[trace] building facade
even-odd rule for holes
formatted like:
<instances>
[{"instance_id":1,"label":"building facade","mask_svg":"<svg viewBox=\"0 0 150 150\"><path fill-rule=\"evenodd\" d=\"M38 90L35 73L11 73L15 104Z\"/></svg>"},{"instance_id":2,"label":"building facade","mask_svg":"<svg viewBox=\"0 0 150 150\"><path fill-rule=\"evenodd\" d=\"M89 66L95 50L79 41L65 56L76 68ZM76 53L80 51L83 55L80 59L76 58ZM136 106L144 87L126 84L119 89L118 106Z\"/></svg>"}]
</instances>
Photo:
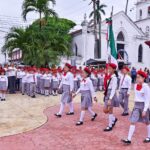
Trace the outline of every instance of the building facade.
<instances>
[{"instance_id":1,"label":"building facade","mask_svg":"<svg viewBox=\"0 0 150 150\"><path fill-rule=\"evenodd\" d=\"M128 56L128 58L131 63L131 66L134 66L138 68L150 67L150 50L149 45L146 44L146 41L150 41L150 0L138 0L136 4L136 20L135 22L128 17L123 11L119 12L112 17L113 23L113 28L116 46L116 48L121 59L126 60ZM72 49L77 65L83 65L85 61L96 58L94 50L94 46L95 40L93 32L93 27L88 26L88 22L85 16L83 23L80 25L82 25L82 29L71 33L72 37L73 37L72 44ZM103 21L101 26L102 26L101 36L102 40L101 51L101 56L100 60L104 60L107 61L108 55L108 49L106 37L107 33L107 26L106 21ZM87 32L84 31L87 30Z\"/></svg>"}]
</instances>

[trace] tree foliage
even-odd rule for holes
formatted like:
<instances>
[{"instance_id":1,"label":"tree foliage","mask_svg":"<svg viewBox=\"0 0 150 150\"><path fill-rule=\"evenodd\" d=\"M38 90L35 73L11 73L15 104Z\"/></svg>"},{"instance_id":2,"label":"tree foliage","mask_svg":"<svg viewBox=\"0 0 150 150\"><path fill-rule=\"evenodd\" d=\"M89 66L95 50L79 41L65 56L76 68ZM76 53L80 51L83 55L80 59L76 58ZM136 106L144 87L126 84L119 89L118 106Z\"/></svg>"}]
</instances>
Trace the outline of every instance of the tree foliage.
<instances>
[{"instance_id":1,"label":"tree foliage","mask_svg":"<svg viewBox=\"0 0 150 150\"><path fill-rule=\"evenodd\" d=\"M15 48L18 48L22 50L23 56L23 62L28 65L35 65L39 67L44 66L50 63L58 63L59 61L60 56L67 55L67 56L71 55L70 47L71 45L71 36L68 34L71 28L75 27L75 23L71 21L66 19L62 19L58 18L48 17L47 21L45 23L45 18L42 19L42 25L43 23L41 30L39 27L39 20L36 21L26 29L18 28L12 28L10 32L6 37L5 44L3 48L3 52L7 50L8 52L12 52Z\"/></svg>"}]
</instances>

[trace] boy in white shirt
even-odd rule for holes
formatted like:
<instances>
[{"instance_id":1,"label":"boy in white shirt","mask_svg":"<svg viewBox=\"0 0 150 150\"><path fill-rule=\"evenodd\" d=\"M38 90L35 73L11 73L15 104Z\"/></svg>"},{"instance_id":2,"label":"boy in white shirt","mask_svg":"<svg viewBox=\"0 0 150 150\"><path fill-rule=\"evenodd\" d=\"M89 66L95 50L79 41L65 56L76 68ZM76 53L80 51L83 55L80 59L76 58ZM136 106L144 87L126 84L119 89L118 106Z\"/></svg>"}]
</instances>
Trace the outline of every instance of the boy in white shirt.
<instances>
[{"instance_id":1,"label":"boy in white shirt","mask_svg":"<svg viewBox=\"0 0 150 150\"><path fill-rule=\"evenodd\" d=\"M119 100L120 104L124 111L123 110L122 116L126 116L129 115L128 110L128 105L129 99L131 88L132 82L131 84L132 80L131 77L127 74L131 71L130 70L127 66L124 66L122 70L122 74L120 79L119 90Z\"/></svg>"}]
</instances>

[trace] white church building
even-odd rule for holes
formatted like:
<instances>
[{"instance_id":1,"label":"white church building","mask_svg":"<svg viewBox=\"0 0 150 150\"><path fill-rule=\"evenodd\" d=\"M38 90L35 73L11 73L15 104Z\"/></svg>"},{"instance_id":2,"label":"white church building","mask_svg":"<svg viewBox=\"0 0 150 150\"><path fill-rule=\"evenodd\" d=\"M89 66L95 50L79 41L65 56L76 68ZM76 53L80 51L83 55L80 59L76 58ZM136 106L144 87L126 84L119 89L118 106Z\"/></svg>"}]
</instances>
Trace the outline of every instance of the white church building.
<instances>
[{"instance_id":1,"label":"white church building","mask_svg":"<svg viewBox=\"0 0 150 150\"><path fill-rule=\"evenodd\" d=\"M135 22L128 17L123 11L119 12L112 17L113 23L113 28L115 40L116 47L117 51L123 50L127 52L129 61L131 64L131 66L134 66L139 69L140 68L149 67L150 69L150 46L149 48L150 42L150 0L139 0L136 4L136 20ZM96 58L94 50L94 46L95 40L93 31L92 27L89 27L88 22L85 17L83 22L82 23L82 29L71 33L71 34L73 38L72 43L72 50L74 55L72 59L76 59L76 64L79 65L83 65L87 60ZM107 61L108 55L106 35L107 33L107 26L106 21L102 21L102 28L101 35L102 39L101 52L101 56L100 60L103 61ZM126 56L122 52L121 56L125 59ZM66 61L64 58L62 61Z\"/></svg>"}]
</instances>

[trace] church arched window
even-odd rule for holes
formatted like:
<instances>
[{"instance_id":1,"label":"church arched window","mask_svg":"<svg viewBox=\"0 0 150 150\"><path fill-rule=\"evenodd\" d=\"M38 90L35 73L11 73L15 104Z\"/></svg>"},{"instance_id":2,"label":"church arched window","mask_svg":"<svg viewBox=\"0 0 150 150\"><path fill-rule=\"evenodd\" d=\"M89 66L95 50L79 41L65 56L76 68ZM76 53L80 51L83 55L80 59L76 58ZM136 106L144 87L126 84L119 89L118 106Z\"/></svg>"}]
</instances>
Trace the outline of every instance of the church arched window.
<instances>
[{"instance_id":1,"label":"church arched window","mask_svg":"<svg viewBox=\"0 0 150 150\"><path fill-rule=\"evenodd\" d=\"M143 47L140 43L138 50L138 62L142 62L143 60Z\"/></svg>"},{"instance_id":2,"label":"church arched window","mask_svg":"<svg viewBox=\"0 0 150 150\"><path fill-rule=\"evenodd\" d=\"M148 17L150 17L150 5L148 8Z\"/></svg>"},{"instance_id":3,"label":"church arched window","mask_svg":"<svg viewBox=\"0 0 150 150\"><path fill-rule=\"evenodd\" d=\"M76 43L75 44L75 49L74 50L75 56L78 56L78 47Z\"/></svg>"},{"instance_id":4,"label":"church arched window","mask_svg":"<svg viewBox=\"0 0 150 150\"><path fill-rule=\"evenodd\" d=\"M120 32L119 33L117 37L117 41L125 41L125 39L122 31Z\"/></svg>"},{"instance_id":5,"label":"church arched window","mask_svg":"<svg viewBox=\"0 0 150 150\"><path fill-rule=\"evenodd\" d=\"M142 18L142 10L140 8L139 17L141 20Z\"/></svg>"}]
</instances>

